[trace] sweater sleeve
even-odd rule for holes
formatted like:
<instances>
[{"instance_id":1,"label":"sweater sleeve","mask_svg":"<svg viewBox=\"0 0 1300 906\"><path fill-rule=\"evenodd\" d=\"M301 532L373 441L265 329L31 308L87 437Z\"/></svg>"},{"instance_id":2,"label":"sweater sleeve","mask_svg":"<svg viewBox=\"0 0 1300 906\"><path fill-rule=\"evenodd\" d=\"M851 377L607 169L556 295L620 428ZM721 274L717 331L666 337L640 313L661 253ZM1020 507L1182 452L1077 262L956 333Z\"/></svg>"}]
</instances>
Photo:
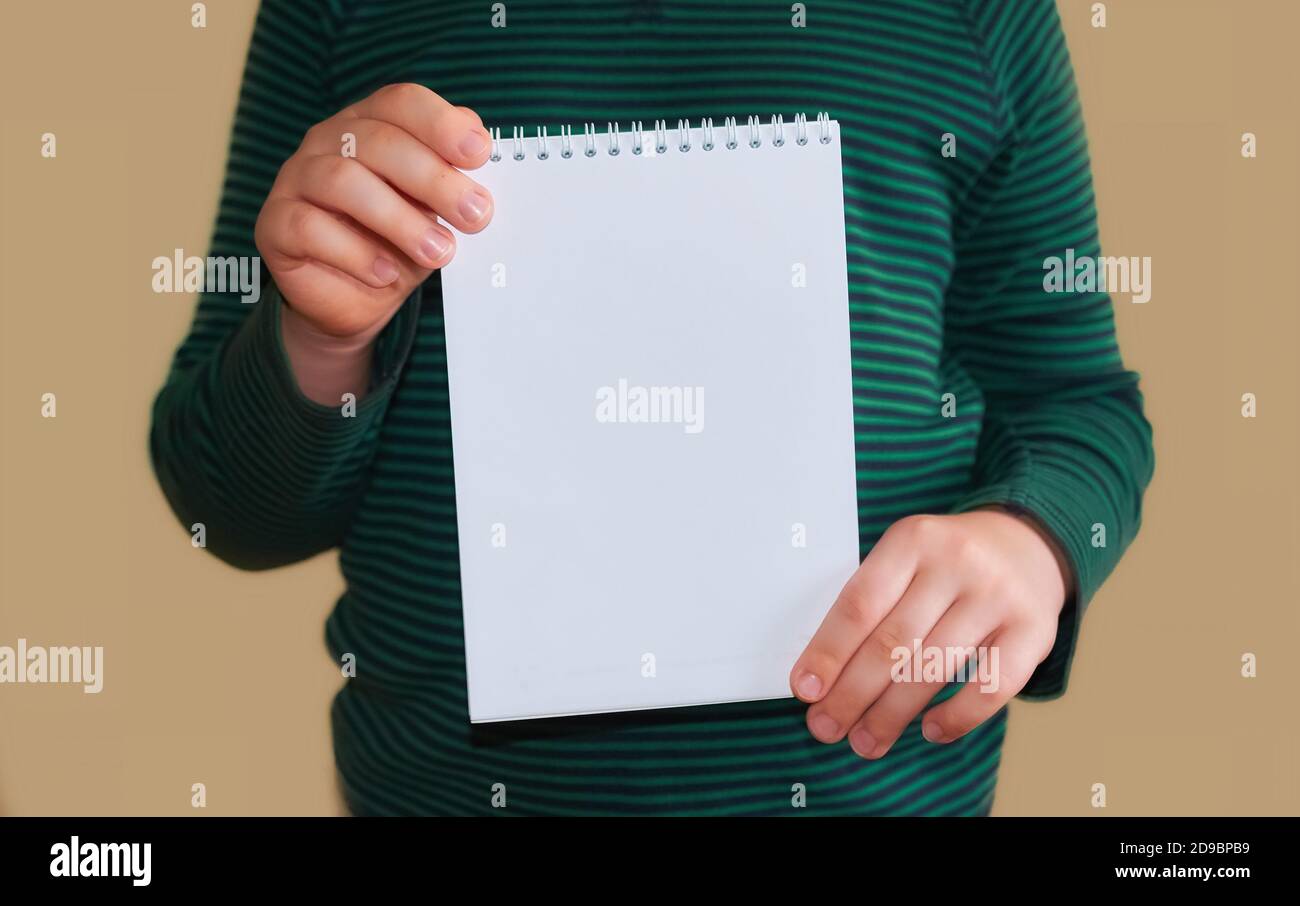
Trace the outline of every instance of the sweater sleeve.
<instances>
[{"instance_id":1,"label":"sweater sleeve","mask_svg":"<svg viewBox=\"0 0 1300 906\"><path fill-rule=\"evenodd\" d=\"M1078 259L1100 254L1090 163L1071 64L1053 0L999 0L972 4L970 26L984 53L1003 117L1004 145L957 214L955 271L946 303L946 350L969 373L982 392L985 410L972 490L955 508L957 512L998 504L1037 522L1056 540L1072 566L1076 584L1063 611L1054 648L1021 693L1026 698L1054 698L1064 692L1084 610L1139 529L1143 493L1153 474L1152 436L1135 374L1123 368L1117 345L1110 299L1103 291L1046 291L1044 262L1072 250Z\"/></svg>"},{"instance_id":2,"label":"sweater sleeve","mask_svg":"<svg viewBox=\"0 0 1300 906\"><path fill-rule=\"evenodd\" d=\"M377 339L372 387L352 411L316 404L299 391L280 338L280 293L262 276L260 300L244 304L239 292L202 291L190 331L179 348L153 408L150 447L155 472L168 501L187 531L202 522L207 547L220 558L243 569L269 568L303 559L339 544L377 444L380 423L413 339L420 301L419 290L408 299ZM255 219L281 164L295 151L306 129L333 111L323 78L336 13L333 4L302 0L264 0L255 24L233 128L227 171L210 253L214 257L236 256L257 261L253 236Z\"/></svg>"}]
</instances>

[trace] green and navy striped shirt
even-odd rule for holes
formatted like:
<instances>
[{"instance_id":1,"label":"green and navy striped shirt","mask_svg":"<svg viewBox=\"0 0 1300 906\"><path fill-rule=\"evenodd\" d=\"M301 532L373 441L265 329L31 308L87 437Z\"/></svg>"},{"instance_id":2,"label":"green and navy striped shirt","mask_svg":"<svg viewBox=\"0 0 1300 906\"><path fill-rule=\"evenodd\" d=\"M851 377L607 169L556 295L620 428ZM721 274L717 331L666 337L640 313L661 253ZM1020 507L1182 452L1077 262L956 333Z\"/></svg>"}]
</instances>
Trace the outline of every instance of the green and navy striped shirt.
<instances>
[{"instance_id":1,"label":"green and navy striped shirt","mask_svg":"<svg viewBox=\"0 0 1300 906\"><path fill-rule=\"evenodd\" d=\"M425 0L264 0L250 46L211 254L255 257L253 223L277 171L310 126L390 82L416 81L479 113L487 126L544 125L738 117L829 111L842 128L859 514L863 556L893 520L919 512L954 512L996 503L1031 514L1057 538L1078 580L1052 652L1022 694L1043 699L1063 692L1083 608L1138 530L1141 498L1154 464L1136 376L1121 366L1108 296L1044 290L1046 257L1100 255L1088 154L1069 58L1053 0L816 0L801 21L789 2L510 0L495 28L491 3ZM185 525L203 521L210 550L241 569L270 569L338 546L347 589L326 625L326 642L336 658L354 654L356 670L335 699L332 716L336 758L346 797L355 813L638 814L984 814L991 808L1006 711L954 744L925 743L917 720L886 758L872 763L808 735L800 702L787 700L479 726L468 722L441 285L436 273L401 308L379 339L373 388L351 419L306 399L296 387L278 336L280 299L272 286L254 306L232 294L205 292L154 409L151 450L162 487ZM495 784L505 784L508 808L491 807ZM797 783L806 791L806 808L792 808ZM1092 545L1097 524L1107 527L1105 547Z\"/></svg>"}]
</instances>

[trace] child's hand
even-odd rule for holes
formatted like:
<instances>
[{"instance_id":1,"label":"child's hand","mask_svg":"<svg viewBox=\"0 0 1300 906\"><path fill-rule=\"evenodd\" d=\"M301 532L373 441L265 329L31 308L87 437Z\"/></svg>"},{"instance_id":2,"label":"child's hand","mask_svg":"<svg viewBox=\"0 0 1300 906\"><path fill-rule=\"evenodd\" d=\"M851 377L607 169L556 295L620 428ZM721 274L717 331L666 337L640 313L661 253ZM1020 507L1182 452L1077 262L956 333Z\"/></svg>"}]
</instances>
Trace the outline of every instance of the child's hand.
<instances>
[{"instance_id":1,"label":"child's hand","mask_svg":"<svg viewBox=\"0 0 1300 906\"><path fill-rule=\"evenodd\" d=\"M437 221L438 216L466 234L481 231L491 218L494 203L488 192L460 171L485 164L491 144L481 119L471 110L453 106L425 87L414 84L392 84L309 129L298 151L284 163L257 219L255 242L286 303L301 322L292 328L320 339L336 338L343 347L366 343L375 336L415 287L453 258L456 242L451 232Z\"/></svg>"},{"instance_id":2,"label":"child's hand","mask_svg":"<svg viewBox=\"0 0 1300 906\"><path fill-rule=\"evenodd\" d=\"M945 683L912 681L913 664L900 671L909 681L895 683L891 674L899 647L913 652L918 639L923 651L958 649L997 648L997 673L988 679L995 691L981 691L980 681L968 682L955 696L933 708L924 718L923 733L930 742L951 742L996 713L1026 684L1036 666L1051 652L1070 577L1067 565L1052 543L1031 524L1005 512L986 510L951 516L914 516L893 524L850 579L791 673L791 687L797 697L811 704L806 721L814 737L829 744L847 737L854 751L867 758L881 758Z\"/></svg>"}]
</instances>

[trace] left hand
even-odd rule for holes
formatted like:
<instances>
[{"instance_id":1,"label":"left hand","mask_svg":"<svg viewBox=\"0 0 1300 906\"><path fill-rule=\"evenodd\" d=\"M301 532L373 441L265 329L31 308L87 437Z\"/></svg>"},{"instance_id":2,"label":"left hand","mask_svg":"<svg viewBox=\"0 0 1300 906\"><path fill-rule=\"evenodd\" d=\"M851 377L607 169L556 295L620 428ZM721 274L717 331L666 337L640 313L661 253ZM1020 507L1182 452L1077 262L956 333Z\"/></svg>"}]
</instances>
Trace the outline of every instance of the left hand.
<instances>
[{"instance_id":1,"label":"left hand","mask_svg":"<svg viewBox=\"0 0 1300 906\"><path fill-rule=\"evenodd\" d=\"M1069 566L1054 544L1029 522L1001 510L981 510L950 516L919 515L902 519L890 527L850 579L791 672L791 688L799 699L809 703L807 725L815 739L834 744L848 736L852 749L863 758L882 758L912 721L952 677L951 653L989 647L977 678L974 658L966 666L968 682L957 694L932 709L923 720L923 735L932 743L947 743L959 738L996 713L1025 686L1036 666L1051 652L1070 580ZM942 678L922 673L924 681L914 681L917 644L921 666L940 652L947 672Z\"/></svg>"}]
</instances>

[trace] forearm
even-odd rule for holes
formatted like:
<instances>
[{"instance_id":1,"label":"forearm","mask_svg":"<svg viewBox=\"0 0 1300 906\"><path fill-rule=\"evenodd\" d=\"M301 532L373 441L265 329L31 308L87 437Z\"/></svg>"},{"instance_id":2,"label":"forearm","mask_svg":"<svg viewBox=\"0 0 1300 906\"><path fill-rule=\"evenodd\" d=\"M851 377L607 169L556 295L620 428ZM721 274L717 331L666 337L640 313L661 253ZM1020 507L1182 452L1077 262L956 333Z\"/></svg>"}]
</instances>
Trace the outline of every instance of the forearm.
<instances>
[{"instance_id":1,"label":"forearm","mask_svg":"<svg viewBox=\"0 0 1300 906\"><path fill-rule=\"evenodd\" d=\"M391 322L391 334L377 337L366 354L365 374L380 376L357 406L323 405L301 393L281 333L282 307L277 290L267 294L227 343L202 362L174 371L155 402L151 439L154 467L169 502L187 530L202 522L208 548L221 559L245 569L268 568L300 560L339 544L378 442L378 429L414 336L419 307L418 291Z\"/></svg>"}]
</instances>

